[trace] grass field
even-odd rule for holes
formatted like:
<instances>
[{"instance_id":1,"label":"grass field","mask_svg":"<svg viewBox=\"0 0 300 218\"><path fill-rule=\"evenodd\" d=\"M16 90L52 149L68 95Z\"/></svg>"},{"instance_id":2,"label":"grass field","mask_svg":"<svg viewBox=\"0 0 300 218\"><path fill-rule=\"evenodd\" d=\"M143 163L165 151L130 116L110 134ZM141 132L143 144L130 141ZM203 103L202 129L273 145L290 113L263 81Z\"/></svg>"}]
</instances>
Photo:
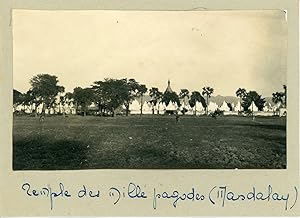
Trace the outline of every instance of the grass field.
<instances>
[{"instance_id":1,"label":"grass field","mask_svg":"<svg viewBox=\"0 0 300 218\"><path fill-rule=\"evenodd\" d=\"M253 122L251 118L243 117L221 117L214 119L207 117L181 117L179 123L175 123L175 116L138 116L107 118L90 116L86 117L75 116L63 117L46 117L45 122L39 122L38 118L32 117L18 116L14 118L13 135L13 170L90 169L114 168L123 169L184 169L188 168L197 169L213 169L238 168L257 169L286 168L286 119L277 117L257 117Z\"/></svg>"}]
</instances>

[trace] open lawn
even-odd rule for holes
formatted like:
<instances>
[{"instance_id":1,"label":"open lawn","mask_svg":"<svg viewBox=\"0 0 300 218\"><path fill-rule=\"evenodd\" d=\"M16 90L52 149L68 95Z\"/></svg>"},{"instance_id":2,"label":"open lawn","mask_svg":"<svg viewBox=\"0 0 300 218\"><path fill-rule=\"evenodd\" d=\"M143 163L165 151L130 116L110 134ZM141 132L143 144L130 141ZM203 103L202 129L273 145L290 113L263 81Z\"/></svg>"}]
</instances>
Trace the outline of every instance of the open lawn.
<instances>
[{"instance_id":1,"label":"open lawn","mask_svg":"<svg viewBox=\"0 0 300 218\"><path fill-rule=\"evenodd\" d=\"M177 124L174 116L137 116L124 117L98 117L90 116L86 117L76 116L65 117L60 116L46 117L44 122L39 122L39 118L20 116L14 117L13 136L13 170L47 170L70 169L103 169L107 168L120 169L186 169L190 168L201 169L248 168L246 169L286 168L286 118L272 117L258 117L253 121L248 117L221 117L214 119L205 116L201 117L182 116Z\"/></svg>"}]
</instances>

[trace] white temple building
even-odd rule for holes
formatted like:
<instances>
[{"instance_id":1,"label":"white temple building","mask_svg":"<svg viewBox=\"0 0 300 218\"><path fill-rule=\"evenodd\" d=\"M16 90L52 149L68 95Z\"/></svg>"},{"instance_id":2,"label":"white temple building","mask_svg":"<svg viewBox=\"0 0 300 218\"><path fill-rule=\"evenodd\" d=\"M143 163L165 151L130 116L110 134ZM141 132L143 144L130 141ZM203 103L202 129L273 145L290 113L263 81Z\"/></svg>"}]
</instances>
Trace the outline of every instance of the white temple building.
<instances>
[{"instance_id":1,"label":"white temple building","mask_svg":"<svg viewBox=\"0 0 300 218\"><path fill-rule=\"evenodd\" d=\"M143 105L142 112L142 114L152 114L152 108L150 104L145 101Z\"/></svg>"},{"instance_id":2,"label":"white temple building","mask_svg":"<svg viewBox=\"0 0 300 218\"><path fill-rule=\"evenodd\" d=\"M211 101L210 103L209 101L208 110L209 112L213 112L218 109L218 105L216 103Z\"/></svg>"},{"instance_id":3,"label":"white temple building","mask_svg":"<svg viewBox=\"0 0 300 218\"><path fill-rule=\"evenodd\" d=\"M257 112L258 110L257 106L255 104L253 100L249 108L252 112Z\"/></svg>"},{"instance_id":4,"label":"white temple building","mask_svg":"<svg viewBox=\"0 0 300 218\"><path fill-rule=\"evenodd\" d=\"M129 106L130 114L140 114L140 112L141 106L139 102L135 99L136 100L133 100Z\"/></svg>"},{"instance_id":5,"label":"white temple building","mask_svg":"<svg viewBox=\"0 0 300 218\"><path fill-rule=\"evenodd\" d=\"M222 111L228 112L229 110L230 112L230 109L225 101L223 101L223 102L219 109Z\"/></svg>"}]
</instances>

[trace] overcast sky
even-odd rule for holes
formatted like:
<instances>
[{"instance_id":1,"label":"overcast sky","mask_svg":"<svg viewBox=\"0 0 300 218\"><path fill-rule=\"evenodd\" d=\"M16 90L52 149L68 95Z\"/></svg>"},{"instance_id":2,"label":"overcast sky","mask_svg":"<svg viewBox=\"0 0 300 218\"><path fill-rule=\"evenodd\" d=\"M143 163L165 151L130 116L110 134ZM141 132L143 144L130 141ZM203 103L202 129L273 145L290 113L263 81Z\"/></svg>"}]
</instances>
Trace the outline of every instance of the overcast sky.
<instances>
[{"instance_id":1,"label":"overcast sky","mask_svg":"<svg viewBox=\"0 0 300 218\"><path fill-rule=\"evenodd\" d=\"M286 83L287 25L284 11L216 11L212 12L196 11L175 12L165 11L160 12L142 11L55 11L13 10L13 58L14 88L22 92L26 91L30 88L29 81L33 76L39 73L47 73L57 75L61 85L65 86L67 91L72 91L76 86L87 87L97 80L102 80L106 78L133 78L149 87L157 87L164 92L167 84L169 78L173 89L178 92L181 88L186 88L191 91L200 90L205 86L212 86L215 90L214 95L235 95L235 91L240 87L257 91L264 96L271 96L272 92L282 90L282 85Z\"/></svg>"}]
</instances>

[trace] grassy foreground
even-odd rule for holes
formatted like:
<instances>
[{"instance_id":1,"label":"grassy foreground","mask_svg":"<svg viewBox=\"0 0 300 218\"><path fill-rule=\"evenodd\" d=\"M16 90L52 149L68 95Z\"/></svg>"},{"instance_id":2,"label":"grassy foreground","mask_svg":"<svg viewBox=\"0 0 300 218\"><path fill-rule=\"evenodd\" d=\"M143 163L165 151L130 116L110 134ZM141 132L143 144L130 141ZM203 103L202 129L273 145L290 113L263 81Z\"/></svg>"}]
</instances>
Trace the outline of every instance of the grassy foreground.
<instances>
[{"instance_id":1,"label":"grassy foreground","mask_svg":"<svg viewBox=\"0 0 300 218\"><path fill-rule=\"evenodd\" d=\"M243 117L221 117L214 119L207 117L181 117L179 123L175 122L175 116L137 116L109 118L105 117L82 117L78 116L62 117L47 117L43 123L37 117L14 117L13 136L13 170L99 169L112 168L117 169L185 169L189 168L198 169L214 169L237 168L257 169L276 168L286 168L286 119L277 117L257 117L253 122L251 118Z\"/></svg>"}]
</instances>

